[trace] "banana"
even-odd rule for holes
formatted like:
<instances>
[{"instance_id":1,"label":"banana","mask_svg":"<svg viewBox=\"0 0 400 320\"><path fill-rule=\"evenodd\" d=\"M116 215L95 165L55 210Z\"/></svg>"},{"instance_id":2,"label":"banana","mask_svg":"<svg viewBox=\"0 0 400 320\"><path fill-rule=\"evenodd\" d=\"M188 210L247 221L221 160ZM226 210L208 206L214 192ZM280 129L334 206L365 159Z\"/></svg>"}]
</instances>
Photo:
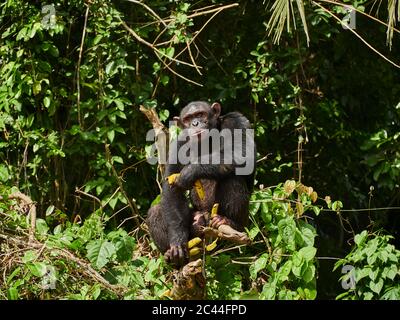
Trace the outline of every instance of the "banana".
<instances>
[{"instance_id":1,"label":"banana","mask_svg":"<svg viewBox=\"0 0 400 320\"><path fill-rule=\"evenodd\" d=\"M191 249L190 248L189 253L190 257L192 257L198 255L201 251L202 250L198 247L195 247Z\"/></svg>"},{"instance_id":2,"label":"banana","mask_svg":"<svg viewBox=\"0 0 400 320\"><path fill-rule=\"evenodd\" d=\"M204 200L205 196L204 188L203 187L200 181L201 180L197 180L196 182L195 180L194 186L196 190L197 194L200 199L200 200Z\"/></svg>"},{"instance_id":3,"label":"banana","mask_svg":"<svg viewBox=\"0 0 400 320\"><path fill-rule=\"evenodd\" d=\"M190 249L196 246L202 242L202 239L198 237L196 237L192 239L188 242L188 248Z\"/></svg>"},{"instance_id":4,"label":"banana","mask_svg":"<svg viewBox=\"0 0 400 320\"><path fill-rule=\"evenodd\" d=\"M167 177L166 180L167 180L169 185L173 185L176 181L180 175L179 173L174 173L176 174L173 174Z\"/></svg>"},{"instance_id":5,"label":"banana","mask_svg":"<svg viewBox=\"0 0 400 320\"><path fill-rule=\"evenodd\" d=\"M214 218L218 213L219 203L215 203L212 208L211 213L211 218Z\"/></svg>"},{"instance_id":6,"label":"banana","mask_svg":"<svg viewBox=\"0 0 400 320\"><path fill-rule=\"evenodd\" d=\"M218 238L216 239L210 244L206 246L206 251L211 251L215 249L217 245L217 242Z\"/></svg>"}]
</instances>

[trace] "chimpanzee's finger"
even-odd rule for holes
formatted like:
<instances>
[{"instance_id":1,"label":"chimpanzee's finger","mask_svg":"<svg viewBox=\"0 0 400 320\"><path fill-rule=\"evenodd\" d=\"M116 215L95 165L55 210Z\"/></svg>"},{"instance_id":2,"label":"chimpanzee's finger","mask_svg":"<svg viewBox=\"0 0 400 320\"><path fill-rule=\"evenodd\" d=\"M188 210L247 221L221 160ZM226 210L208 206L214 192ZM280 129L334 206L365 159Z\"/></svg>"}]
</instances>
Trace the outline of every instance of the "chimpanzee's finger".
<instances>
[{"instance_id":1,"label":"chimpanzee's finger","mask_svg":"<svg viewBox=\"0 0 400 320\"><path fill-rule=\"evenodd\" d=\"M171 259L170 253L170 249L168 249L164 254L164 259L165 259L167 263L169 263Z\"/></svg>"},{"instance_id":2,"label":"chimpanzee's finger","mask_svg":"<svg viewBox=\"0 0 400 320\"><path fill-rule=\"evenodd\" d=\"M222 225L224 220L223 219L220 215L216 215L218 216L213 217L210 224L212 228L217 228L221 225Z\"/></svg>"},{"instance_id":3,"label":"chimpanzee's finger","mask_svg":"<svg viewBox=\"0 0 400 320\"><path fill-rule=\"evenodd\" d=\"M171 263L173 264L177 264L177 254L178 256L177 247L175 246L171 246Z\"/></svg>"},{"instance_id":4,"label":"chimpanzee's finger","mask_svg":"<svg viewBox=\"0 0 400 320\"><path fill-rule=\"evenodd\" d=\"M182 266L184 264L185 260L184 251L182 247L180 246L178 249L178 257L179 265Z\"/></svg>"}]
</instances>

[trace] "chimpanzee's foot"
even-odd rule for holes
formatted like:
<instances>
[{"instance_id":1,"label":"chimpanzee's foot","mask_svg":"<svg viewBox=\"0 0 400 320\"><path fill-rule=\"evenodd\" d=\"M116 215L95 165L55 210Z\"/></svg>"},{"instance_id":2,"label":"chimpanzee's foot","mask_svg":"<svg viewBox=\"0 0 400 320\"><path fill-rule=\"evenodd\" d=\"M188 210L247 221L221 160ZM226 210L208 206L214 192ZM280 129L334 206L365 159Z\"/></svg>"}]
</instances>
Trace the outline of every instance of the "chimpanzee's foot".
<instances>
[{"instance_id":1,"label":"chimpanzee's foot","mask_svg":"<svg viewBox=\"0 0 400 320\"><path fill-rule=\"evenodd\" d=\"M167 262L170 263L176 267L179 267L183 265L188 262L189 258L188 249L187 250L187 245L171 245L169 249L164 253L164 257Z\"/></svg>"}]
</instances>

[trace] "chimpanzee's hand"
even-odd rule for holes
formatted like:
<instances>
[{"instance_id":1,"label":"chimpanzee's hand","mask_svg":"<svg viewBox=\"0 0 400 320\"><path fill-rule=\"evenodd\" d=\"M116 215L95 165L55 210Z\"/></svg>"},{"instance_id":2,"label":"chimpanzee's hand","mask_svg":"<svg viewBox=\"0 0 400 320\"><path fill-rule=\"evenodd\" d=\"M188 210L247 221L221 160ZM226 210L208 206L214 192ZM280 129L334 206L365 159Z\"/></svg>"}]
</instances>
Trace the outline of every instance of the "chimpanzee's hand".
<instances>
[{"instance_id":1,"label":"chimpanzee's hand","mask_svg":"<svg viewBox=\"0 0 400 320\"><path fill-rule=\"evenodd\" d=\"M233 227L233 222L228 218L224 216L218 214L211 218L210 225L213 228L217 229L222 225L228 225L232 227Z\"/></svg>"},{"instance_id":2,"label":"chimpanzee's hand","mask_svg":"<svg viewBox=\"0 0 400 320\"><path fill-rule=\"evenodd\" d=\"M178 178L177 179L173 184L184 190L188 190L192 188L196 179L194 176L193 167L190 165L186 165L181 171Z\"/></svg>"},{"instance_id":3,"label":"chimpanzee's hand","mask_svg":"<svg viewBox=\"0 0 400 320\"><path fill-rule=\"evenodd\" d=\"M165 252L164 257L167 262L173 264L173 265L178 267L183 265L188 262L189 258L188 253L187 243L186 243L182 245L173 245L171 244L170 248Z\"/></svg>"}]
</instances>

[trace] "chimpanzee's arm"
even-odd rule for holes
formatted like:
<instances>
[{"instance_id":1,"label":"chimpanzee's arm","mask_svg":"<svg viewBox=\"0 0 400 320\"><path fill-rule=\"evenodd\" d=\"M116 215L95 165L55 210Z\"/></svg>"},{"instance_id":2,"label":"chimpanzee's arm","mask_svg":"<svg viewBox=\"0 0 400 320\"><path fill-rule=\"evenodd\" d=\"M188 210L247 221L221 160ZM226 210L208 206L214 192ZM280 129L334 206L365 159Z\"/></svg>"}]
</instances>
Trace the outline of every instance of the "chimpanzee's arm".
<instances>
[{"instance_id":1,"label":"chimpanzee's arm","mask_svg":"<svg viewBox=\"0 0 400 320\"><path fill-rule=\"evenodd\" d=\"M189 236L191 217L189 206L183 190L177 186L168 184L168 181L164 181L163 185L162 198L160 202L161 212L163 213L167 228L170 248L170 252L168 254L168 259L173 263L177 265L182 265L188 259L187 244ZM181 172L182 166L178 163L174 164L168 163L166 169L165 176L167 177L172 174Z\"/></svg>"}]
</instances>

